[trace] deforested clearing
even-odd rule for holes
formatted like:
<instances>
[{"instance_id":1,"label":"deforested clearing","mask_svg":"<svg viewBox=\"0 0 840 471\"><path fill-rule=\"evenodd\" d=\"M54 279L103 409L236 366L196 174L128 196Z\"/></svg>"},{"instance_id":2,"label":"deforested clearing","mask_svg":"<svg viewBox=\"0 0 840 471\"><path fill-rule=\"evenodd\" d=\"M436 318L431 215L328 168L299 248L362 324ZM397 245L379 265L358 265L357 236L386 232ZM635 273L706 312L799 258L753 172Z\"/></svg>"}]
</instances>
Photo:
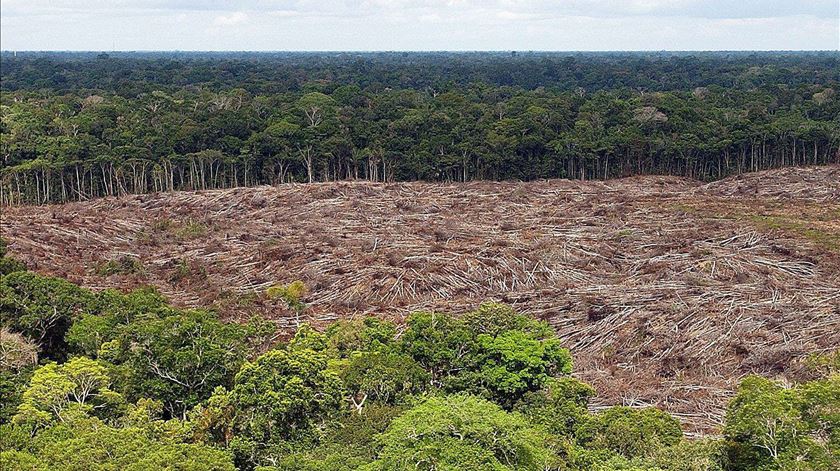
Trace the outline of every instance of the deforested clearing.
<instances>
[{"instance_id":1,"label":"deforested clearing","mask_svg":"<svg viewBox=\"0 0 840 471\"><path fill-rule=\"evenodd\" d=\"M257 313L291 330L299 320L283 303L264 295L267 288L301 279L308 288L302 320L319 326L335 319L369 314L398 319L415 310L466 311L487 300L498 300L550 323L576 358L575 375L597 388L599 404L657 405L679 416L692 431L714 432L722 420L725 405L740 377L750 373L795 378L801 358L840 346L840 165L774 170L742 175L709 184L675 177L649 176L603 181L552 180L523 183L317 183L126 196L51 206L3 208L2 234L16 254L35 271L64 277L93 289L155 286L178 306L214 306L231 322Z\"/></svg>"}]
</instances>

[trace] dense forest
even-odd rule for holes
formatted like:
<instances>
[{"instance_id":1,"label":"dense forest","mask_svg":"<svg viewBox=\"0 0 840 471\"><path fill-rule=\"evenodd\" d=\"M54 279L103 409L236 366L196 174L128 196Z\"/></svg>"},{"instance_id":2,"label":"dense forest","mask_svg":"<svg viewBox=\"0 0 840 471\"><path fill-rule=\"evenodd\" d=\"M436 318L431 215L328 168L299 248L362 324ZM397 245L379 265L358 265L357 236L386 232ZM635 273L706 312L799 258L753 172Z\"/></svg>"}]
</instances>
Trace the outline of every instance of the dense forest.
<instances>
[{"instance_id":1,"label":"dense forest","mask_svg":"<svg viewBox=\"0 0 840 471\"><path fill-rule=\"evenodd\" d=\"M710 180L736 173L790 165L820 164L840 161L840 60L836 53L304 53L114 53L2 53L0 204L59 202L130 193L354 179L378 181L573 178L592 179L644 174L670 174Z\"/></svg>"},{"instance_id":2,"label":"dense forest","mask_svg":"<svg viewBox=\"0 0 840 471\"><path fill-rule=\"evenodd\" d=\"M597 391L572 376L572 356L546 323L521 315L502 304L486 304L461 316L427 312L412 313L402 326L373 317L337 321L321 333L302 323L292 338L278 341L273 323L258 318L244 324L221 322L213 311L176 309L152 289L92 292L64 280L36 274L8 255L0 242L0 468L20 470L135 470L158 469L201 470L592 470L686 471L695 470L835 470L840 462L840 352L815 355L803 367L796 384L782 384L756 376L745 377L729 406L721 438L684 439L679 420L656 408L611 407L593 412L588 406ZM302 282L270 287L262 296L280 298L296 311L306 310Z\"/></svg>"}]
</instances>

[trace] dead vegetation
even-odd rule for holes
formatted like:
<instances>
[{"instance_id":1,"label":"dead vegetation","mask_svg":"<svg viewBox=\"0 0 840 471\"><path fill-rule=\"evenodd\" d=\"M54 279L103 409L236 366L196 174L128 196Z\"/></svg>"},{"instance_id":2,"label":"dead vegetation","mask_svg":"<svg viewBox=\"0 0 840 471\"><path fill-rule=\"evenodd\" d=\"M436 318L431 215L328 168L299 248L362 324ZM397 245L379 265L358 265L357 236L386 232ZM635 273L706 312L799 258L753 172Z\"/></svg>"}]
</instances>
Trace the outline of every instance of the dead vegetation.
<instances>
[{"instance_id":1,"label":"dead vegetation","mask_svg":"<svg viewBox=\"0 0 840 471\"><path fill-rule=\"evenodd\" d=\"M840 166L771 171L741 176L708 185L673 177L641 177L603 182L547 181L526 183L404 184L339 183L266 187L108 198L59 206L4 208L3 233L16 255L38 271L63 276L94 289L153 284L180 306L214 305L232 320L256 313L276 320L281 327L294 326L296 313L284 302L265 295L266 288L302 279L308 288L302 319L318 324L368 313L399 318L414 310L433 309L463 312L486 300L499 300L549 322L576 356L576 374L598 388L600 404L656 404L678 415L695 431L711 431L721 422L724 405L739 377L750 372L781 376L810 352L825 351L840 346L840 250L833 246L840 236ZM142 270L118 270L105 277L97 268L111 260L136 260Z\"/></svg>"}]
</instances>

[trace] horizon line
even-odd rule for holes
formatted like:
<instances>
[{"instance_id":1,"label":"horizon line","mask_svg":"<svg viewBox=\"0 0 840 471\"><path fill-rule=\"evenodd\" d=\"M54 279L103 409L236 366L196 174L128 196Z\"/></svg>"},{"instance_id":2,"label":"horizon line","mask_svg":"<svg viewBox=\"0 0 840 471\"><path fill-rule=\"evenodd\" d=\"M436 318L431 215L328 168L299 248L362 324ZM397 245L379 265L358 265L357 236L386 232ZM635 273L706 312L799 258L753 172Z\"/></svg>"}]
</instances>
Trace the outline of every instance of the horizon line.
<instances>
[{"instance_id":1,"label":"horizon line","mask_svg":"<svg viewBox=\"0 0 840 471\"><path fill-rule=\"evenodd\" d=\"M445 53L508 53L512 52L535 53L582 53L603 52L620 53L663 52L812 52L833 52L840 53L840 48L837 49L624 49L513 49L334 49L296 49L292 50L274 49L130 49L0 49L0 53L14 52L27 53L100 53L171 52L221 53L331 53Z\"/></svg>"}]
</instances>

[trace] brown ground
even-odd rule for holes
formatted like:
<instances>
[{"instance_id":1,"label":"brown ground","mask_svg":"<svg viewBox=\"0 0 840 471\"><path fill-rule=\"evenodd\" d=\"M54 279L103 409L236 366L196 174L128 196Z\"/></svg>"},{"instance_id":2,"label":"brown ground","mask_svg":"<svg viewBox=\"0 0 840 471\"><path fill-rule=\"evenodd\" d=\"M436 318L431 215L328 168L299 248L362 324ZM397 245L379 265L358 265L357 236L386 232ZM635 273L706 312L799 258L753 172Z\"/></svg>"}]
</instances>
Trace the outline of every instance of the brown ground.
<instances>
[{"instance_id":1,"label":"brown ground","mask_svg":"<svg viewBox=\"0 0 840 471\"><path fill-rule=\"evenodd\" d=\"M321 324L333 319L370 313L398 318L417 309L436 309L462 313L485 300L501 300L551 323L576 357L576 375L599 389L599 404L656 404L682 417L690 431L713 431L721 421L724 405L739 377L752 372L773 376L794 373L799 358L840 346L840 166L778 170L746 175L710 184L669 177L640 177L603 182L547 181L526 183L406 184L336 183L131 196L54 206L3 208L2 231L13 253L39 272L60 275L93 289L153 284L180 306L214 305L232 320L256 313L287 327L294 324L294 316L278 302L265 299L265 288L301 278L310 288L306 320ZM136 257L139 263L107 264L128 257Z\"/></svg>"}]
</instances>

